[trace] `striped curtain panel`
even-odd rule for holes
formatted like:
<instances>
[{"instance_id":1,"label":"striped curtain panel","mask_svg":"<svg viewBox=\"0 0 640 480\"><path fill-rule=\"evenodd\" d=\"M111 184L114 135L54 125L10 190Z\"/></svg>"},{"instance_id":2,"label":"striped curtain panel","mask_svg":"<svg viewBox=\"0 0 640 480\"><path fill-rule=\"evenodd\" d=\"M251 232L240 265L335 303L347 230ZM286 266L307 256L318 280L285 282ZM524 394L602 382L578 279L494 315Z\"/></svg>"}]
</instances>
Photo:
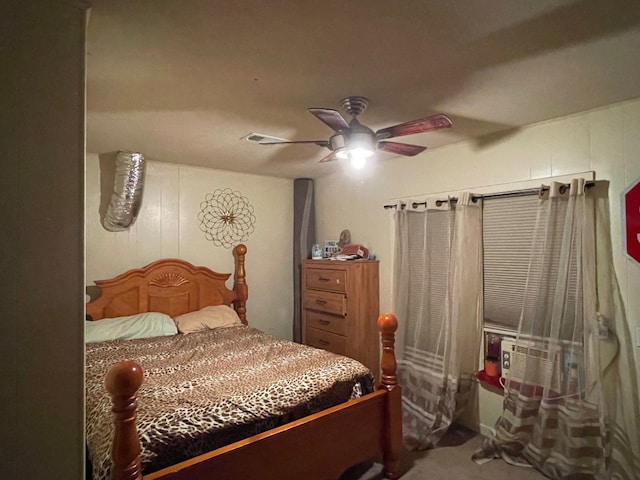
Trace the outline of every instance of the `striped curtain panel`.
<instances>
[{"instance_id":1,"label":"striped curtain panel","mask_svg":"<svg viewBox=\"0 0 640 480\"><path fill-rule=\"evenodd\" d=\"M296 342L301 343L302 339L302 322L301 281L302 263L304 259L310 258L311 249L315 241L314 183L312 179L299 178L294 180L294 213L293 258L294 300L293 339Z\"/></svg>"},{"instance_id":2,"label":"striped curtain panel","mask_svg":"<svg viewBox=\"0 0 640 480\"><path fill-rule=\"evenodd\" d=\"M403 321L396 340L399 382L403 387L403 426L406 446L414 450L434 447L466 405L478 363L481 340L482 262L481 245L481 202L473 203L470 194L463 194L455 207L438 207L429 203L426 209L415 210L410 200L404 209L400 204L394 214L395 229L393 310Z\"/></svg>"},{"instance_id":3,"label":"striped curtain panel","mask_svg":"<svg viewBox=\"0 0 640 480\"><path fill-rule=\"evenodd\" d=\"M612 480L640 480L640 366L634 358L634 345L628 318L626 314L614 268L610 213L611 209L608 192L609 182L599 180L589 192L595 199L596 207L596 252L598 309L601 321L599 327L603 324L607 327L606 338L600 339L600 366L602 374L604 401L608 417L610 455L607 461L607 468Z\"/></svg>"},{"instance_id":4,"label":"striped curtain panel","mask_svg":"<svg viewBox=\"0 0 640 480\"><path fill-rule=\"evenodd\" d=\"M495 426L495 437L485 443L484 450L473 455L476 460L499 457L513 464L530 464L549 478L558 479L574 478L607 479L613 478L607 470L608 446L606 413L604 408L601 372L599 361L599 336L596 307L596 294L594 201L585 194L584 180L574 180L566 192L563 185L553 182L546 197L540 200L515 348L511 353L511 364L505 387L504 409Z\"/></svg>"}]
</instances>

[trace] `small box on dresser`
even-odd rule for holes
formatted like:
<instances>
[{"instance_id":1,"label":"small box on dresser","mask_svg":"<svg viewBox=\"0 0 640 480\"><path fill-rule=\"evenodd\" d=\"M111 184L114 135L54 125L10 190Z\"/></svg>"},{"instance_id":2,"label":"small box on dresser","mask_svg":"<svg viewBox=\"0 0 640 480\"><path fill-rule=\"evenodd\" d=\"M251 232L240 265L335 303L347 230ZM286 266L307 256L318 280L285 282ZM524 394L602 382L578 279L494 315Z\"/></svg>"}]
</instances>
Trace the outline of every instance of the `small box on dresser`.
<instances>
[{"instance_id":1,"label":"small box on dresser","mask_svg":"<svg viewBox=\"0 0 640 480\"><path fill-rule=\"evenodd\" d=\"M321 260L305 260L302 274L303 288L303 324L302 333L303 343L353 358L361 362L371 370L375 378L379 381L379 334L376 323L379 312L379 262L366 260L341 261Z\"/></svg>"}]
</instances>

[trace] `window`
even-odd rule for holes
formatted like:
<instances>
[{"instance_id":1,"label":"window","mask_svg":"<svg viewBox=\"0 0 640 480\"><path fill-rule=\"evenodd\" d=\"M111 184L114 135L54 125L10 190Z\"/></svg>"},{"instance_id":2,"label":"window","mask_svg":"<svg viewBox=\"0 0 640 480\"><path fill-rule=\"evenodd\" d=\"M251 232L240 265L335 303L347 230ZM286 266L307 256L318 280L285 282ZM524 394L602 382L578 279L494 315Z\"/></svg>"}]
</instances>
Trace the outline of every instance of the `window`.
<instances>
[{"instance_id":1,"label":"window","mask_svg":"<svg viewBox=\"0 0 640 480\"><path fill-rule=\"evenodd\" d=\"M537 195L509 196L483 199L483 257L484 279L484 313L485 327L503 330L517 331L523 303L530 257L532 247L539 202Z\"/></svg>"},{"instance_id":2,"label":"window","mask_svg":"<svg viewBox=\"0 0 640 480\"><path fill-rule=\"evenodd\" d=\"M557 216L558 220L551 223L547 222L547 208L539 209L540 200L537 195L507 196L483 199L484 327L488 331L516 333L523 308L528 312L527 319L546 318L552 313L539 306L545 304L552 308L556 291L564 227L564 215ZM566 283L567 293L563 324L557 334L561 340L570 340L581 337L582 333L576 331L583 323L575 321L581 317L582 293L581 288L575 289L578 264L572 256L568 273L570 281ZM549 322L540 322L523 326L523 331L535 337L546 338L552 334L544 329L549 327ZM537 223L549 231L549 236L536 229ZM535 302L535 297L547 301ZM534 303L525 304L525 298ZM575 250L577 246L574 242L571 248ZM563 208L565 204L559 204L557 208ZM542 242L546 236L546 246Z\"/></svg>"}]
</instances>

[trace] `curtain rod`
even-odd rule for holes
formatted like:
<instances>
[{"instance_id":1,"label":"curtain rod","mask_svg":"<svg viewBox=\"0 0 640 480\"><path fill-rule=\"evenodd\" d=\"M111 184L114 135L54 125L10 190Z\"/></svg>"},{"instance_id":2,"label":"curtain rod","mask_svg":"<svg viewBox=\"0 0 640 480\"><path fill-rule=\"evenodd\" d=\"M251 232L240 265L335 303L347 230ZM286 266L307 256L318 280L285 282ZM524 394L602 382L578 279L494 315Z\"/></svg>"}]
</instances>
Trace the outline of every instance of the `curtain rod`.
<instances>
[{"instance_id":1,"label":"curtain rod","mask_svg":"<svg viewBox=\"0 0 640 480\"><path fill-rule=\"evenodd\" d=\"M505 197L513 197L535 195L539 195L546 191L551 187L543 186L542 187L501 192L490 194L481 194L472 196L472 201L475 202L479 199L487 199ZM457 197L452 197L449 199L439 199L435 201L435 206L440 206L444 203L454 203L458 201ZM422 202L412 202L412 208L416 208L419 206L426 206L428 202L424 201ZM585 190L595 186L595 181L585 181ZM560 192L562 195L571 184L565 183L560 186ZM384 209L390 209L397 208L397 204L392 204L388 205L384 205ZM407 204L403 204L402 208Z\"/></svg>"}]
</instances>

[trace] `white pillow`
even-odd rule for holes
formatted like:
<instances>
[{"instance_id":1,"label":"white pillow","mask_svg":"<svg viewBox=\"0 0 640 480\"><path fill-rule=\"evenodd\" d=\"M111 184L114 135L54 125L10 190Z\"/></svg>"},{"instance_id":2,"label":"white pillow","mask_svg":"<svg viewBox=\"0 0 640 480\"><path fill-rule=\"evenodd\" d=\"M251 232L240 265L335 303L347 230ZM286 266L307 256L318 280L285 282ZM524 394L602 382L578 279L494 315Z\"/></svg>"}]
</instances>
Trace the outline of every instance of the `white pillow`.
<instances>
[{"instance_id":1,"label":"white pillow","mask_svg":"<svg viewBox=\"0 0 640 480\"><path fill-rule=\"evenodd\" d=\"M235 310L226 305L218 305L205 307L198 311L191 312L178 316L174 319L179 332L185 334L191 333L207 329L212 329L224 327L229 327L242 324L240 319Z\"/></svg>"},{"instance_id":2,"label":"white pillow","mask_svg":"<svg viewBox=\"0 0 640 480\"><path fill-rule=\"evenodd\" d=\"M157 312L147 312L129 316L102 319L95 321L85 321L85 343L92 343L120 339L132 339L145 338L174 335L178 333L176 326L172 318L165 314Z\"/></svg>"}]
</instances>

